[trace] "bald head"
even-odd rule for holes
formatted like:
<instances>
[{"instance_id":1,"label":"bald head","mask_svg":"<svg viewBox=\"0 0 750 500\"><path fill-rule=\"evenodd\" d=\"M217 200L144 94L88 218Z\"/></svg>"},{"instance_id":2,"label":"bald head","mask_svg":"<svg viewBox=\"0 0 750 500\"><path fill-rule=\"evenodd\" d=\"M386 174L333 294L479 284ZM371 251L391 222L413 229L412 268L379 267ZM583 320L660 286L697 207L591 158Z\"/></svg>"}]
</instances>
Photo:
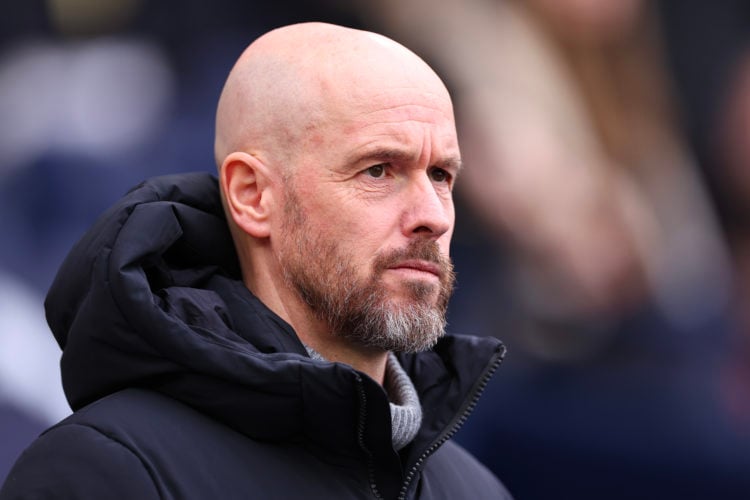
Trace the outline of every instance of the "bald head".
<instances>
[{"instance_id":1,"label":"bald head","mask_svg":"<svg viewBox=\"0 0 750 500\"><path fill-rule=\"evenodd\" d=\"M382 380L387 350L402 349L414 339L422 345L439 334L449 287L447 261L454 220L452 187L461 162L451 101L444 84L422 59L396 42L376 34L320 23L305 23L277 29L259 38L244 51L229 75L218 105L215 148L222 197L246 286L260 300L291 325L302 341L330 359L347 362ZM382 267L391 260L420 261L426 269L388 271ZM406 344L394 344L384 338L405 340ZM411 325L431 325L429 332ZM367 325L352 326L367 317ZM353 337L341 336L345 332L356 332Z\"/></svg>"},{"instance_id":2,"label":"bald head","mask_svg":"<svg viewBox=\"0 0 750 500\"><path fill-rule=\"evenodd\" d=\"M245 151L258 156L271 167L283 167L293 162L294 155L307 149L314 140L315 130L357 113L361 103L376 99L388 90L383 87L410 89L450 102L446 89L440 80L424 61L403 46L378 34L322 23L304 23L279 28L260 37L245 50L230 73L220 98L216 119L215 158L220 168L227 155L235 151Z\"/></svg>"}]
</instances>

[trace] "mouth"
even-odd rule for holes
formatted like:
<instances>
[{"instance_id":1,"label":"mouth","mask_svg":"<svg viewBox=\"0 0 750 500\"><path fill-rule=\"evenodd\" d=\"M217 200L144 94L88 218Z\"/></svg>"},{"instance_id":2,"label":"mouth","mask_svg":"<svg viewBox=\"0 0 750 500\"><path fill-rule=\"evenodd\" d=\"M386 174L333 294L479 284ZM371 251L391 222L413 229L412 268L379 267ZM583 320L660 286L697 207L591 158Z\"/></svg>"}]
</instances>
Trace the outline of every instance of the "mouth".
<instances>
[{"instance_id":1,"label":"mouth","mask_svg":"<svg viewBox=\"0 0 750 500\"><path fill-rule=\"evenodd\" d=\"M407 260L398 263L388 268L391 270L417 274L428 274L440 278L441 274L440 266L431 262L423 260Z\"/></svg>"}]
</instances>

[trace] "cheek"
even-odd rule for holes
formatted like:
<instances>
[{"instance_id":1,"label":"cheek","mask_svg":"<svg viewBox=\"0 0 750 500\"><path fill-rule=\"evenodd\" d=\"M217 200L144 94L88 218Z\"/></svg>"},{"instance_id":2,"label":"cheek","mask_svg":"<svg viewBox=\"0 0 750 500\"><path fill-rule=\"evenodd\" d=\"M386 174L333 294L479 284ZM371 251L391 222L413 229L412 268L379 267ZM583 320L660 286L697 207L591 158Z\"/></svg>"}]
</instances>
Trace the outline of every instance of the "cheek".
<instances>
[{"instance_id":1,"label":"cheek","mask_svg":"<svg viewBox=\"0 0 750 500\"><path fill-rule=\"evenodd\" d=\"M388 229L382 225L361 219L353 219L346 223L340 224L336 229L341 245L352 255L364 260L373 258L382 250L389 247L390 237Z\"/></svg>"},{"instance_id":2,"label":"cheek","mask_svg":"<svg viewBox=\"0 0 750 500\"><path fill-rule=\"evenodd\" d=\"M327 225L325 237L334 240L338 249L338 253L341 258L347 259L356 270L361 278L365 278L372 271L375 259L382 253L400 245L393 241L393 232L389 226L385 225L382 221L369 218L364 213L357 216L349 217L339 216L335 221Z\"/></svg>"}]
</instances>

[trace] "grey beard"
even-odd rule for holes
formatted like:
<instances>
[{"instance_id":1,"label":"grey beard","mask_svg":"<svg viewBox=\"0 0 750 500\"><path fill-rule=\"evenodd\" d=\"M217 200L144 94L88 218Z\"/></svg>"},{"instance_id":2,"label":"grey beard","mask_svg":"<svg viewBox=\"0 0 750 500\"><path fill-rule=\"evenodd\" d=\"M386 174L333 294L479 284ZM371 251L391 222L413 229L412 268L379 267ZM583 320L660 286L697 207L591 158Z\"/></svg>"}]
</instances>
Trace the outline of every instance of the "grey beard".
<instances>
[{"instance_id":1,"label":"grey beard","mask_svg":"<svg viewBox=\"0 0 750 500\"><path fill-rule=\"evenodd\" d=\"M347 339L362 346L395 352L418 352L431 348L445 332L446 325L444 305L437 306L431 305L424 300L413 300L404 304L394 304L387 296L384 290L376 284L366 285L351 283L332 285L337 278L345 282L347 274L327 276L327 285L310 283L303 275L284 269L284 274L287 281L307 304L315 316L326 324L334 335ZM428 295L427 291L416 284L413 291L417 295Z\"/></svg>"},{"instance_id":2,"label":"grey beard","mask_svg":"<svg viewBox=\"0 0 750 500\"><path fill-rule=\"evenodd\" d=\"M345 259L333 255L333 251L320 244L324 257L323 262L334 263L323 277L301 266L282 265L285 280L300 296L315 316L327 325L331 333L361 346L395 352L418 352L431 348L445 332L446 325L445 314L447 307L448 294L443 294L435 305L429 299L433 292L431 287L416 282L410 285L410 298L398 304L391 300L378 278L365 284L352 279L355 270L347 268ZM322 262L317 269L323 268Z\"/></svg>"},{"instance_id":3,"label":"grey beard","mask_svg":"<svg viewBox=\"0 0 750 500\"><path fill-rule=\"evenodd\" d=\"M364 346L395 352L417 352L426 350L432 347L445 332L446 323L444 314L439 313L436 308L421 304L393 305L386 299L376 304L367 304L360 313L360 321L349 331L344 330L336 332L340 336L353 340Z\"/></svg>"}]
</instances>

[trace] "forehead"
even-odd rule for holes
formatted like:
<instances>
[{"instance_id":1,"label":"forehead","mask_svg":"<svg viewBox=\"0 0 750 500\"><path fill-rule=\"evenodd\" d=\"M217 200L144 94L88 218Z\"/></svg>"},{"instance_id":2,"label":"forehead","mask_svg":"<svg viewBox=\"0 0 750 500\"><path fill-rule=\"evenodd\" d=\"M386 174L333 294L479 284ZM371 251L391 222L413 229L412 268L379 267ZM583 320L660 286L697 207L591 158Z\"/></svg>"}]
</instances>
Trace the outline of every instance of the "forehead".
<instances>
[{"instance_id":1,"label":"forehead","mask_svg":"<svg viewBox=\"0 0 750 500\"><path fill-rule=\"evenodd\" d=\"M414 135L429 134L431 140L438 142L434 146L447 147L457 147L455 124L453 110L450 98L443 86L429 85L415 81L405 81L397 82L393 79L384 83L376 81L361 81L363 75L358 75L346 84L337 95L329 94L328 108L332 133L347 136L362 134L377 138L408 142L414 139Z\"/></svg>"},{"instance_id":2,"label":"forehead","mask_svg":"<svg viewBox=\"0 0 750 500\"><path fill-rule=\"evenodd\" d=\"M435 154L458 155L458 150L452 104L447 90L441 80L427 64L406 49L392 42L376 40L362 45L349 46L321 61L320 65L309 68L310 107L306 117L299 117L304 124L307 145L320 154L321 147L330 153L341 152L342 146L347 149L384 146L415 147L423 151L425 146Z\"/></svg>"},{"instance_id":3,"label":"forehead","mask_svg":"<svg viewBox=\"0 0 750 500\"><path fill-rule=\"evenodd\" d=\"M449 102L437 96L413 91L406 92L402 90L391 94L385 93L377 95L369 100L364 99L362 107L350 109L351 113L348 119L342 121L344 136L349 137L360 143L360 147L377 149L381 145L391 144L407 148L418 147L422 150L426 147L440 154L449 155L457 155L458 146L452 109Z\"/></svg>"}]
</instances>

